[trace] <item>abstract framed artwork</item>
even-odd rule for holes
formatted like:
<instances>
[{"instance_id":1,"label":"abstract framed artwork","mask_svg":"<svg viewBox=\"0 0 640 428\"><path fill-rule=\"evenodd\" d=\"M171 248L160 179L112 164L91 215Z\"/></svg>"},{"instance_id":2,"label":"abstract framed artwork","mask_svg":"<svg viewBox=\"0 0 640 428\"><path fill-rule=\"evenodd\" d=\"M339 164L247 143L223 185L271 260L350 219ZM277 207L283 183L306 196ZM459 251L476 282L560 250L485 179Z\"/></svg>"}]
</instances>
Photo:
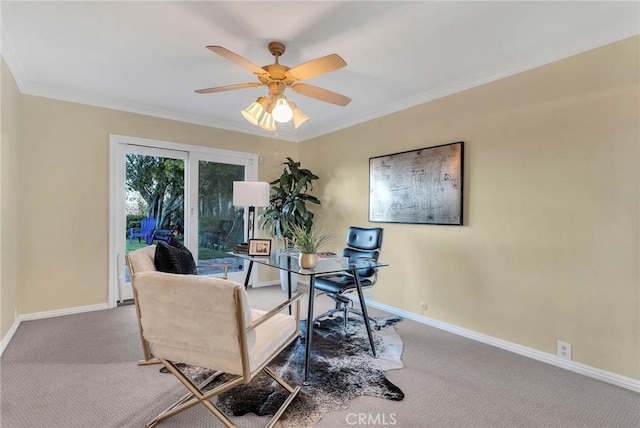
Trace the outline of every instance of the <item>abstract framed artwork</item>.
<instances>
[{"instance_id":1,"label":"abstract framed artwork","mask_svg":"<svg viewBox=\"0 0 640 428\"><path fill-rule=\"evenodd\" d=\"M369 222L447 225L463 225L463 179L464 141L370 158L369 163Z\"/></svg>"}]
</instances>

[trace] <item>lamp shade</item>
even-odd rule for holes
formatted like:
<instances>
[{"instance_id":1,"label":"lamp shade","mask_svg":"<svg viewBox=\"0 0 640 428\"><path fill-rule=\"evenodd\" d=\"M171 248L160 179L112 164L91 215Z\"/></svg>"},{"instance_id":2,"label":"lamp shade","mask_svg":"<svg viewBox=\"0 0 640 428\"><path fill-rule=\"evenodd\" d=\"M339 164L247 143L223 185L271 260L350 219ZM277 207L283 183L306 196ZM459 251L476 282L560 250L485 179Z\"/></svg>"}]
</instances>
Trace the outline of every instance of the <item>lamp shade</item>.
<instances>
[{"instance_id":1,"label":"lamp shade","mask_svg":"<svg viewBox=\"0 0 640 428\"><path fill-rule=\"evenodd\" d=\"M260 117L264 111L264 106L266 103L266 97L260 97L255 101L246 109L240 112L243 116L249 122L254 125L258 125Z\"/></svg>"},{"instance_id":2,"label":"lamp shade","mask_svg":"<svg viewBox=\"0 0 640 428\"><path fill-rule=\"evenodd\" d=\"M233 181L233 206L240 206L265 207L269 205L270 184L266 182L250 181Z\"/></svg>"},{"instance_id":3,"label":"lamp shade","mask_svg":"<svg viewBox=\"0 0 640 428\"><path fill-rule=\"evenodd\" d=\"M249 107L241 112L244 118L253 125L257 125L260 117L263 111L264 110L260 104L253 102Z\"/></svg>"},{"instance_id":4,"label":"lamp shade","mask_svg":"<svg viewBox=\"0 0 640 428\"><path fill-rule=\"evenodd\" d=\"M260 127L268 131L273 131L277 130L274 119L273 118L271 114L267 112L265 112L259 124Z\"/></svg>"},{"instance_id":5,"label":"lamp shade","mask_svg":"<svg viewBox=\"0 0 640 428\"><path fill-rule=\"evenodd\" d=\"M304 114L294 103L290 103L291 108L292 106L293 112L293 116L294 126L296 129L310 118Z\"/></svg>"}]
</instances>

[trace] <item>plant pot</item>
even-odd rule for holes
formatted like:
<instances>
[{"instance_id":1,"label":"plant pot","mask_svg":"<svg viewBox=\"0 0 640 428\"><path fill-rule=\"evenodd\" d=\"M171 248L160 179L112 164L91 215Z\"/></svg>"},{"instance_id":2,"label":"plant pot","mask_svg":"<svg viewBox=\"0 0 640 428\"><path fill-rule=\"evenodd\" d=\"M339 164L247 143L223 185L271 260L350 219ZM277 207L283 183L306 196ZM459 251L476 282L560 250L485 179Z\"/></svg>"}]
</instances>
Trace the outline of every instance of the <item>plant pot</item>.
<instances>
[{"instance_id":1,"label":"plant pot","mask_svg":"<svg viewBox=\"0 0 640 428\"><path fill-rule=\"evenodd\" d=\"M314 269L317 267L318 261L318 255L314 253L315 254L311 254L301 253L299 257L299 264L301 268L306 269Z\"/></svg>"},{"instance_id":2,"label":"plant pot","mask_svg":"<svg viewBox=\"0 0 640 428\"><path fill-rule=\"evenodd\" d=\"M288 272L285 270L280 270L280 278L281 288L283 292L287 293L288 291ZM291 273L291 289L292 293L296 291L297 287L297 274L293 273Z\"/></svg>"}]
</instances>

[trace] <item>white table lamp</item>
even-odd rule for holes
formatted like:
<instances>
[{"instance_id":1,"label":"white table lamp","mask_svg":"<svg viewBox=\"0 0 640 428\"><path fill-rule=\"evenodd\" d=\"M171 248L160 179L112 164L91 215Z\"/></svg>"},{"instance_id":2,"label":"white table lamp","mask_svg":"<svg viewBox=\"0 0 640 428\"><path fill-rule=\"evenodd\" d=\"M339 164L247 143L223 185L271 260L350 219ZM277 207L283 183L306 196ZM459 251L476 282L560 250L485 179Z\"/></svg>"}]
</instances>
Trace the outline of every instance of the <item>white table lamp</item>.
<instances>
[{"instance_id":1,"label":"white table lamp","mask_svg":"<svg viewBox=\"0 0 640 428\"><path fill-rule=\"evenodd\" d=\"M247 240L254 238L255 232L255 207L265 207L269 205L270 190L270 186L268 182L246 181L233 181L233 206L239 206L248 207L249 211L247 226Z\"/></svg>"}]
</instances>

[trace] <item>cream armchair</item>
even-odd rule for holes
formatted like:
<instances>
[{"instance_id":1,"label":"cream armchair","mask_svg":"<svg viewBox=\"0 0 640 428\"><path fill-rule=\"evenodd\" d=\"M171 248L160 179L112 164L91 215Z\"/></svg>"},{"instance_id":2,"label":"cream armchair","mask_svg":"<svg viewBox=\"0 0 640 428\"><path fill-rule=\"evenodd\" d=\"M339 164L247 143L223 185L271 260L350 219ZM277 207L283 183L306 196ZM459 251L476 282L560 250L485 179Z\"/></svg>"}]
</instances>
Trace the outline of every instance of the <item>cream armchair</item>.
<instances>
[{"instance_id":1,"label":"cream armchair","mask_svg":"<svg viewBox=\"0 0 640 428\"><path fill-rule=\"evenodd\" d=\"M294 388L268 368L267 364L299 336L299 294L268 312L250 309L244 286L233 281L203 276L168 274L147 269L133 274L135 295L142 337L150 358L156 358L174 375L181 381L190 392L150 422L148 426L153 427L163 420L200 403L204 405L229 428L235 425L209 399L238 385L249 383L260 371L264 371L288 392L288 396L267 426L273 426L300 390L299 386ZM212 369L216 372L200 385L196 385L173 364L178 362ZM207 392L203 392L204 388L222 373L237 375L227 382L218 386ZM294 303L294 315L279 313ZM127 261L131 264L133 256Z\"/></svg>"},{"instance_id":2,"label":"cream armchair","mask_svg":"<svg viewBox=\"0 0 640 428\"><path fill-rule=\"evenodd\" d=\"M138 362L139 365L154 364L160 363L159 360L152 357L147 341L144 339L142 327L140 323L140 311L137 298L136 283L136 274L144 272L152 272L156 271L155 260L156 245L150 245L126 254L125 258L130 274L133 294L142 346L144 358ZM223 269L223 278L227 279L227 271L230 265L228 264L221 264L219 265L210 265L219 267Z\"/></svg>"}]
</instances>

